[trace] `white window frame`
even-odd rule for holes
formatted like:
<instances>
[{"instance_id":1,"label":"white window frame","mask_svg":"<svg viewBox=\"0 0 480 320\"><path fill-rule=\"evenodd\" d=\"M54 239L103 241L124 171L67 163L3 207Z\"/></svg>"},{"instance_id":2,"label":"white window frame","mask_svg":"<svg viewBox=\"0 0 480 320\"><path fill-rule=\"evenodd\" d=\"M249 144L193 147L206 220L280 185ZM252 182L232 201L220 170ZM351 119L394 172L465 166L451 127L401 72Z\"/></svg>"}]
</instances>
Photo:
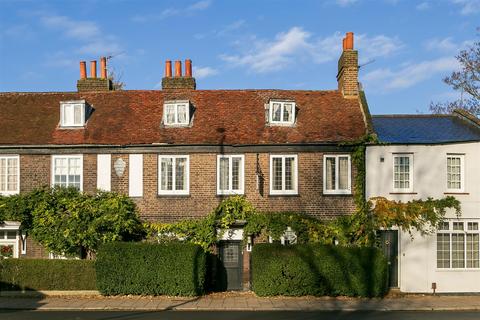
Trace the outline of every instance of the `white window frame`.
<instances>
[{"instance_id":1,"label":"white window frame","mask_svg":"<svg viewBox=\"0 0 480 320\"><path fill-rule=\"evenodd\" d=\"M237 194L239 195L244 194L244 186L245 182L244 175L245 159L244 155L217 155L217 195L233 195ZM229 170L228 174L229 184L229 190L220 190L220 165L221 159L229 159ZM233 158L241 158L241 163L239 171L239 178L241 182L238 190L233 190L232 187L233 176L232 173L232 168Z\"/></svg>"},{"instance_id":2,"label":"white window frame","mask_svg":"<svg viewBox=\"0 0 480 320\"><path fill-rule=\"evenodd\" d=\"M69 101L61 102L60 105L60 126L69 128L70 127L84 127L85 125L86 109L86 105L85 100L79 100L75 101ZM77 106L80 106L81 112L81 123L75 123L74 115L73 118L73 122L65 122L65 108L68 106L73 106L74 109L76 105ZM75 114L74 110L73 113Z\"/></svg>"},{"instance_id":3,"label":"white window frame","mask_svg":"<svg viewBox=\"0 0 480 320\"><path fill-rule=\"evenodd\" d=\"M472 230L468 230L468 223L477 223L479 228L480 229L480 220L452 220L443 222L448 223L449 227L448 230L437 230L436 234L435 243L435 264L436 270L442 271L451 270L480 270L480 263L478 267L467 267L467 234L480 234L480 231L480 230ZM452 241L452 234L461 234L465 235L464 240L464 267L452 267L453 262ZM442 268L438 266L438 242L437 238L438 234L449 234L449 267ZM463 230L453 230L453 224L454 222L458 223L459 222L463 223ZM480 243L480 235L478 240Z\"/></svg>"},{"instance_id":4,"label":"white window frame","mask_svg":"<svg viewBox=\"0 0 480 320\"><path fill-rule=\"evenodd\" d=\"M83 156L82 154L79 154L75 155L52 155L51 158L51 186L53 187L57 186L55 184L55 160L61 158L67 159L78 158L80 159L80 187L79 191L83 191L83 180L84 176L83 167ZM67 182L67 187L69 187L68 184Z\"/></svg>"},{"instance_id":5,"label":"white window frame","mask_svg":"<svg viewBox=\"0 0 480 320\"><path fill-rule=\"evenodd\" d=\"M165 126L188 126L190 123L190 101L188 100L183 100L181 101L166 101L164 102L163 115L163 121L162 121ZM167 120L167 115L166 111L168 105L173 105L175 110L174 117L174 122L172 123L168 123ZM186 115L185 122L179 122L178 119L178 109L179 105L185 105L186 107Z\"/></svg>"},{"instance_id":6,"label":"white window frame","mask_svg":"<svg viewBox=\"0 0 480 320\"><path fill-rule=\"evenodd\" d=\"M296 118L296 104L294 101L288 100L270 100L269 103L269 108L268 115L269 123L273 125L281 125L290 126L294 125ZM285 104L291 104L292 106L292 120L290 121L286 120L288 121L283 120ZM281 119L280 121L276 120L273 119L273 104L277 104L277 103L281 105Z\"/></svg>"},{"instance_id":7,"label":"white window frame","mask_svg":"<svg viewBox=\"0 0 480 320\"><path fill-rule=\"evenodd\" d=\"M0 195L6 195L4 196L18 194L20 191L20 159L19 155L0 155L0 159L5 159L6 161L7 167L6 165L6 170L8 170L8 160L11 159L16 159L17 161L17 173L16 171L17 179L17 187L15 190L11 191L7 191L7 185L4 186L6 190L2 191L0 188ZM8 184L8 176L6 182L4 183Z\"/></svg>"},{"instance_id":8,"label":"white window frame","mask_svg":"<svg viewBox=\"0 0 480 320\"><path fill-rule=\"evenodd\" d=\"M295 154L275 154L270 156L270 169L269 167L270 175L270 195L298 195L298 156ZM273 187L273 158L282 158L282 190L274 190ZM293 190L285 190L285 158L294 158L294 166L295 178L293 182Z\"/></svg>"},{"instance_id":9,"label":"white window frame","mask_svg":"<svg viewBox=\"0 0 480 320\"><path fill-rule=\"evenodd\" d=\"M323 158L323 194L352 194L351 181L351 158L349 154L326 154ZM339 157L345 158L343 157L348 157L348 189L339 189ZM335 190L327 190L327 179L326 181L327 174L327 170L326 163L327 158L335 158Z\"/></svg>"},{"instance_id":10,"label":"white window frame","mask_svg":"<svg viewBox=\"0 0 480 320\"><path fill-rule=\"evenodd\" d=\"M5 225L4 227L0 227L0 231L3 235L3 232L13 231L17 233L16 234L15 239L7 239L7 235L5 234L2 238L0 235L0 244L3 245L10 246L8 245L13 245L13 253L12 258L19 258L20 237L19 236L20 231L19 230L19 225L15 224L16 225L10 225L11 222L9 222L5 221Z\"/></svg>"},{"instance_id":11,"label":"white window frame","mask_svg":"<svg viewBox=\"0 0 480 320\"><path fill-rule=\"evenodd\" d=\"M463 154L447 154L446 157L446 168L445 166L446 172L446 187L447 193L459 193L464 192L465 188L465 155ZM460 189L452 189L448 188L448 158L460 158L460 185L461 185Z\"/></svg>"},{"instance_id":12,"label":"white window frame","mask_svg":"<svg viewBox=\"0 0 480 320\"><path fill-rule=\"evenodd\" d=\"M157 164L158 172L158 195L189 195L190 178L189 155L168 155L162 154L164 155L158 155L158 166ZM172 190L161 190L161 160L164 158L173 159L172 168ZM186 172L185 170L186 178L186 190L175 190L176 184L176 159L180 159L178 158L182 158L186 159Z\"/></svg>"},{"instance_id":13,"label":"white window frame","mask_svg":"<svg viewBox=\"0 0 480 320\"><path fill-rule=\"evenodd\" d=\"M414 184L414 158L412 153L395 153L392 157L392 187L394 191L394 192L405 193L413 192L414 188L413 186ZM398 157L408 157L409 159L409 188L396 188L395 185L395 158L397 158Z\"/></svg>"}]
</instances>

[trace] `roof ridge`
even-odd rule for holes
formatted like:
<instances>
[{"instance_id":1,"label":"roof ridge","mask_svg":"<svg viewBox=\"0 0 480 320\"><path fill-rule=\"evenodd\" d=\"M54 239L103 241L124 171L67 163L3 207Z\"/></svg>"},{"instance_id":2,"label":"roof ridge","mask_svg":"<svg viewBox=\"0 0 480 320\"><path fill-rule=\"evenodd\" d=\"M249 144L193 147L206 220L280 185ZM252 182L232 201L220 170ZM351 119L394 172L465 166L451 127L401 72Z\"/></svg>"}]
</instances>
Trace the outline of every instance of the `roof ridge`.
<instances>
[{"instance_id":1,"label":"roof ridge","mask_svg":"<svg viewBox=\"0 0 480 320\"><path fill-rule=\"evenodd\" d=\"M98 93L107 94L111 93L146 92L170 93L175 90L169 91L154 89L131 89L129 90L122 90L102 91L94 92L96 91L89 92L67 91L46 91L42 92L14 91L0 92L0 95L27 94L73 94ZM240 92L244 91L253 92L284 91L289 92L317 92L334 93L339 91L335 89L325 90L303 89L238 89L198 89L196 90L192 90L192 92L236 92L234 91Z\"/></svg>"}]
</instances>

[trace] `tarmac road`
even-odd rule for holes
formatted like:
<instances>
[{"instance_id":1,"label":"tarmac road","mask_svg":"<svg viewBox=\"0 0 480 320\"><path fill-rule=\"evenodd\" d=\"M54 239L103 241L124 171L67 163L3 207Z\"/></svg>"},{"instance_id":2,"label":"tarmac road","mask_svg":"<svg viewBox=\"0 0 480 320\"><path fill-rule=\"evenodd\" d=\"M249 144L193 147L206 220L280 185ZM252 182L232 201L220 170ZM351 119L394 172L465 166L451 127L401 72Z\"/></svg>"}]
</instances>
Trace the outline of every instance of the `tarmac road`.
<instances>
[{"instance_id":1,"label":"tarmac road","mask_svg":"<svg viewBox=\"0 0 480 320\"><path fill-rule=\"evenodd\" d=\"M380 320L418 320L422 319L443 320L476 320L480 319L480 312L456 311L360 311L328 311L312 312L284 311L248 312L192 311L129 312L123 311L30 311L4 310L0 312L0 319L5 320L35 320L39 319L52 320L94 320L150 320L154 319L183 320L254 320L261 319L288 320L292 319L299 320L330 319L341 320L359 319Z\"/></svg>"}]
</instances>

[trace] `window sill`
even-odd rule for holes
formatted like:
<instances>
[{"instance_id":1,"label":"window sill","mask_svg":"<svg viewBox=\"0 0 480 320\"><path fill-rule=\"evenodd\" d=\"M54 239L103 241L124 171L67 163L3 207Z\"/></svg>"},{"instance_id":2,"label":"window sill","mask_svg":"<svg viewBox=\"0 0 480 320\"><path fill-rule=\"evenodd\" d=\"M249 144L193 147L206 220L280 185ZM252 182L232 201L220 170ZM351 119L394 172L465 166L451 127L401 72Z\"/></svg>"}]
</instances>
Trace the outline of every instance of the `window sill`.
<instances>
[{"instance_id":1,"label":"window sill","mask_svg":"<svg viewBox=\"0 0 480 320\"><path fill-rule=\"evenodd\" d=\"M323 191L322 195L323 194L325 196L351 196L352 194L352 192L350 191L340 191L336 192L328 191Z\"/></svg>"},{"instance_id":2,"label":"window sill","mask_svg":"<svg viewBox=\"0 0 480 320\"><path fill-rule=\"evenodd\" d=\"M233 196L240 195L238 196L243 196L246 194L243 192L231 192L219 193L217 192L216 196L219 197Z\"/></svg>"},{"instance_id":3,"label":"window sill","mask_svg":"<svg viewBox=\"0 0 480 320\"><path fill-rule=\"evenodd\" d=\"M189 198L192 196L189 194L157 194L157 198Z\"/></svg>"},{"instance_id":4,"label":"window sill","mask_svg":"<svg viewBox=\"0 0 480 320\"><path fill-rule=\"evenodd\" d=\"M444 195L468 195L471 193L463 192L444 192Z\"/></svg>"},{"instance_id":5,"label":"window sill","mask_svg":"<svg viewBox=\"0 0 480 320\"><path fill-rule=\"evenodd\" d=\"M393 195L416 195L419 193L415 192L391 192L388 194Z\"/></svg>"},{"instance_id":6,"label":"window sill","mask_svg":"<svg viewBox=\"0 0 480 320\"><path fill-rule=\"evenodd\" d=\"M474 272L480 272L480 268L436 268L435 271L438 272Z\"/></svg>"},{"instance_id":7,"label":"window sill","mask_svg":"<svg viewBox=\"0 0 480 320\"><path fill-rule=\"evenodd\" d=\"M85 129L85 125L73 126L61 126L61 125L56 128L59 130L78 130Z\"/></svg>"}]
</instances>

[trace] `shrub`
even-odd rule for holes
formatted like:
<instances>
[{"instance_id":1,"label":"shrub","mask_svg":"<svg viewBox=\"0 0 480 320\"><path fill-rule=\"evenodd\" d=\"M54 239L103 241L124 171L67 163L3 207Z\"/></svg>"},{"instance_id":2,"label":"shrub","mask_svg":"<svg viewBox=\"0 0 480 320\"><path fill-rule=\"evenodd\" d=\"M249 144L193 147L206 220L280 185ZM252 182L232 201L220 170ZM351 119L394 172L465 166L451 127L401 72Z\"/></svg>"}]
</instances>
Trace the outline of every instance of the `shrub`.
<instances>
[{"instance_id":1,"label":"shrub","mask_svg":"<svg viewBox=\"0 0 480 320\"><path fill-rule=\"evenodd\" d=\"M90 260L58 260L36 259L4 259L0 261L0 290L95 290L96 286L94 262Z\"/></svg>"},{"instance_id":2,"label":"shrub","mask_svg":"<svg viewBox=\"0 0 480 320\"><path fill-rule=\"evenodd\" d=\"M116 242L106 244L99 248L95 265L97 274L97 287L102 294L111 295L127 294L148 295L193 296L202 294L204 290L206 267L206 255L200 246L188 243L173 242L165 244Z\"/></svg>"},{"instance_id":3,"label":"shrub","mask_svg":"<svg viewBox=\"0 0 480 320\"><path fill-rule=\"evenodd\" d=\"M275 244L258 244L253 247L252 258L252 269L253 291L260 296L271 296L275 295L298 296L309 295L320 296L324 295L333 296L355 296L370 297L383 296L387 289L387 260L378 249L369 247L344 247L327 245L309 244L286 246Z\"/></svg>"}]
</instances>

